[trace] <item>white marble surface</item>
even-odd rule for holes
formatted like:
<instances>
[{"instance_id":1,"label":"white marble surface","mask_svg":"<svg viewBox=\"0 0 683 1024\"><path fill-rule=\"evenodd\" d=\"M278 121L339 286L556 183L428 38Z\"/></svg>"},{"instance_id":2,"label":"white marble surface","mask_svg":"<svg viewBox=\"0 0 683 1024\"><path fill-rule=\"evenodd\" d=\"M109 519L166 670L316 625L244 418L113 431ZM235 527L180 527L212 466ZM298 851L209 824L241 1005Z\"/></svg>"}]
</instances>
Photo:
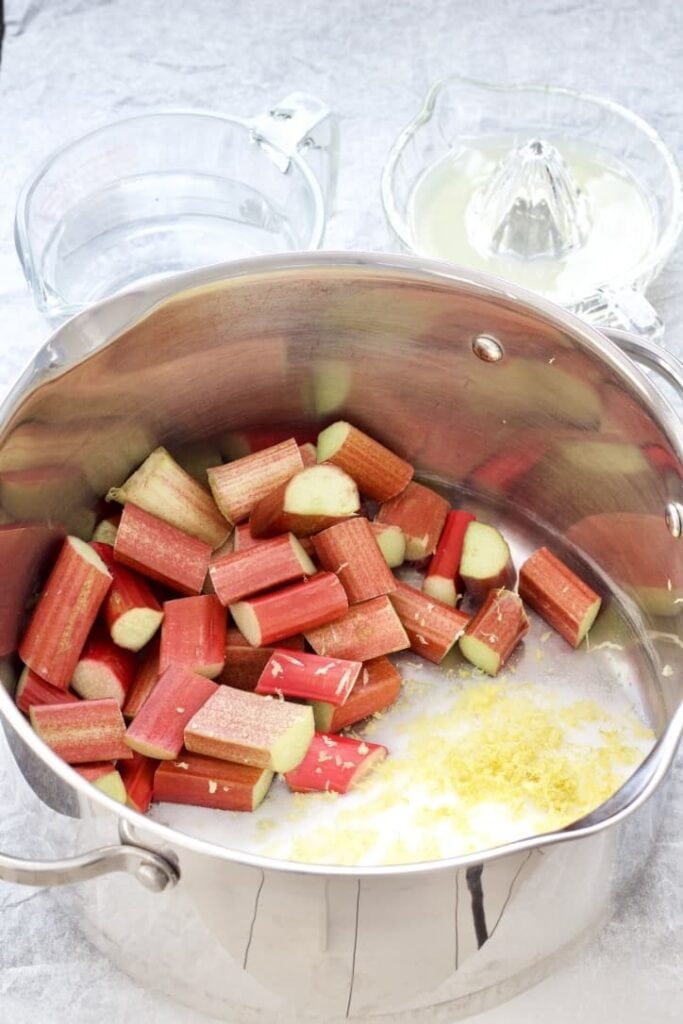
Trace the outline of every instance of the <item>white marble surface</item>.
<instances>
[{"instance_id":1,"label":"white marble surface","mask_svg":"<svg viewBox=\"0 0 683 1024\"><path fill-rule=\"evenodd\" d=\"M253 113L297 88L324 97L342 116L342 158L337 209L327 235L326 246L384 249L389 245L379 204L378 177L389 144L414 112L430 82L454 71L492 80L552 82L606 94L636 109L657 127L680 156L683 152L683 61L683 8L678 0L477 0L288 0L5 0L6 32L0 74L0 296L3 329L0 353L0 387L7 388L46 337L47 327L33 309L13 250L12 217L17 190L25 177L56 144L117 117L158 108L203 106L236 113ZM551 1019L557 1024L580 1020L585 1024L663 1024L680 1020L683 1001L681 846L683 814L683 774L681 762L656 850L643 876L602 935L550 979L506 1005L475 1019L478 1024L531 1024ZM157 1024L198 1024L205 1019L137 986L113 968L56 909L50 893L0 884L0 1020L23 1024L118 1024L134 1019ZM40 851L40 838L31 834L12 789L12 774L4 741L0 739L0 843L3 849ZM668 324L667 344L683 355L683 255L680 249L650 293Z\"/></svg>"}]
</instances>

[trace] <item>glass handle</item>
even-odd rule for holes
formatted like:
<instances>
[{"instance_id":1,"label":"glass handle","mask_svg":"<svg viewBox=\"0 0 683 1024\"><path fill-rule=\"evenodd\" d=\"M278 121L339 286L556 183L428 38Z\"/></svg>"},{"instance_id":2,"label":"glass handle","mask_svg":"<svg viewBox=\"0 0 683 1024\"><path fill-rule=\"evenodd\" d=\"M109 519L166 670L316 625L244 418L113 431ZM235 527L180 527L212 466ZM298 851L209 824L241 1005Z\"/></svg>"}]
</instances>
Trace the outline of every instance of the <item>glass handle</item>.
<instances>
[{"instance_id":1,"label":"glass handle","mask_svg":"<svg viewBox=\"0 0 683 1024\"><path fill-rule=\"evenodd\" d=\"M293 92L251 122L253 137L268 149L270 158L284 174L289 170L291 156L296 155L305 160L319 183L328 213L334 200L338 163L338 127L337 118L327 105L312 95L301 92Z\"/></svg>"},{"instance_id":2,"label":"glass handle","mask_svg":"<svg viewBox=\"0 0 683 1024\"><path fill-rule=\"evenodd\" d=\"M588 323L599 328L612 328L655 341L661 341L664 331L664 324L657 312L641 292L632 288L612 289L605 287L597 289L595 293L575 306L573 311Z\"/></svg>"}]
</instances>

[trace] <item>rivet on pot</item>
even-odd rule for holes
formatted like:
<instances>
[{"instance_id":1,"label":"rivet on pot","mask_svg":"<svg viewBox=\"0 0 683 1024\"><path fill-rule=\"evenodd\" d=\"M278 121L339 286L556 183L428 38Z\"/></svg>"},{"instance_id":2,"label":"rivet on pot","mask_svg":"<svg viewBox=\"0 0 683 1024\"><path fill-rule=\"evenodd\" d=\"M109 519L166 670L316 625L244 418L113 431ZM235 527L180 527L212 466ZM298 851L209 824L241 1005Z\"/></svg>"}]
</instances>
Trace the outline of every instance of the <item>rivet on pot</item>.
<instances>
[{"instance_id":1,"label":"rivet on pot","mask_svg":"<svg viewBox=\"0 0 683 1024\"><path fill-rule=\"evenodd\" d=\"M683 505L676 502L669 502L665 509L665 518L666 524L671 534L675 538L680 538L683 531Z\"/></svg>"},{"instance_id":2,"label":"rivet on pot","mask_svg":"<svg viewBox=\"0 0 683 1024\"><path fill-rule=\"evenodd\" d=\"M472 349L475 355L483 361L488 362L496 362L503 358L504 353L502 345L494 337L484 334L476 336L472 342Z\"/></svg>"}]
</instances>

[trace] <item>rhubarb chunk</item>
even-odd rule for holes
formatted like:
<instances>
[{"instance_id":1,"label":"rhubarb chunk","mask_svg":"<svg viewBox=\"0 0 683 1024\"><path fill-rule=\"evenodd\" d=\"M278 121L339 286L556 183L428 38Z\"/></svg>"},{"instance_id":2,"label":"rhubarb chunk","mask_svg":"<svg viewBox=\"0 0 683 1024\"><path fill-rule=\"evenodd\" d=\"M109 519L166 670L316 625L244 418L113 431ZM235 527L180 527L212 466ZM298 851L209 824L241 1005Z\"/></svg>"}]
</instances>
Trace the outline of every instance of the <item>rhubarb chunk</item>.
<instances>
[{"instance_id":1,"label":"rhubarb chunk","mask_svg":"<svg viewBox=\"0 0 683 1024\"><path fill-rule=\"evenodd\" d=\"M261 499L251 512L250 527L253 537L268 537L287 532L291 532L300 537L310 536L358 513L360 506L360 500L357 485L350 476L337 467L329 465L317 465L303 470Z\"/></svg>"},{"instance_id":2,"label":"rhubarb chunk","mask_svg":"<svg viewBox=\"0 0 683 1024\"><path fill-rule=\"evenodd\" d=\"M465 535L469 523L475 520L475 516L462 510L448 511L445 525L435 553L430 562L422 587L424 593L454 608L458 599L457 582Z\"/></svg>"},{"instance_id":3,"label":"rhubarb chunk","mask_svg":"<svg viewBox=\"0 0 683 1024\"><path fill-rule=\"evenodd\" d=\"M112 546L114 545L120 517L118 516L102 519L97 525L90 542L94 542L106 544Z\"/></svg>"},{"instance_id":4,"label":"rhubarb chunk","mask_svg":"<svg viewBox=\"0 0 683 1024\"><path fill-rule=\"evenodd\" d=\"M316 535L313 539L315 551L322 568L336 573L346 592L350 605L390 593L396 586L396 581L387 564L367 519L357 518L337 524Z\"/></svg>"},{"instance_id":5,"label":"rhubarb chunk","mask_svg":"<svg viewBox=\"0 0 683 1024\"><path fill-rule=\"evenodd\" d=\"M161 675L171 664L179 664L200 675L213 679L220 674L224 666L226 642L226 610L214 595L199 595L164 602L164 620L161 632L159 660L159 671Z\"/></svg>"},{"instance_id":6,"label":"rhubarb chunk","mask_svg":"<svg viewBox=\"0 0 683 1024\"><path fill-rule=\"evenodd\" d=\"M48 704L59 704L78 701L78 697L69 690L63 690L55 687L45 681L25 665L20 675L15 692L15 704L27 716L31 707Z\"/></svg>"},{"instance_id":7,"label":"rhubarb chunk","mask_svg":"<svg viewBox=\"0 0 683 1024\"><path fill-rule=\"evenodd\" d=\"M299 451L303 462L304 468L311 466L316 465L317 461L317 456L316 447L312 442L307 442L304 444L299 444Z\"/></svg>"},{"instance_id":8,"label":"rhubarb chunk","mask_svg":"<svg viewBox=\"0 0 683 1024\"><path fill-rule=\"evenodd\" d=\"M273 771L267 768L235 763L182 750L177 761L163 762L156 771L154 782L154 801L200 806L231 811L253 811L260 805L267 793L273 778Z\"/></svg>"},{"instance_id":9,"label":"rhubarb chunk","mask_svg":"<svg viewBox=\"0 0 683 1024\"><path fill-rule=\"evenodd\" d=\"M222 545L229 535L231 527L214 503L210 494L188 473L180 467L165 448L159 447L152 452L138 469L120 487L110 488L106 498L123 504L130 502L181 531L206 543L213 549Z\"/></svg>"},{"instance_id":10,"label":"rhubarb chunk","mask_svg":"<svg viewBox=\"0 0 683 1024\"><path fill-rule=\"evenodd\" d=\"M387 657L379 657L366 663L350 694L344 704L335 706L331 702L317 701L310 702L313 709L316 731L328 733L335 733L377 713L382 712L394 704L400 694L401 674Z\"/></svg>"},{"instance_id":11,"label":"rhubarb chunk","mask_svg":"<svg viewBox=\"0 0 683 1024\"><path fill-rule=\"evenodd\" d=\"M269 769L275 772L287 772L301 762L306 752L314 733L313 713L310 707L227 687L220 687L209 700L192 718L185 728L185 744L188 750L208 756Z\"/></svg>"},{"instance_id":12,"label":"rhubarb chunk","mask_svg":"<svg viewBox=\"0 0 683 1024\"><path fill-rule=\"evenodd\" d=\"M381 505L376 520L382 524L399 526L405 536L406 546L405 558L409 561L418 561L434 553L441 535L449 508L448 502L435 492L420 484L411 482L401 494Z\"/></svg>"},{"instance_id":13,"label":"rhubarb chunk","mask_svg":"<svg viewBox=\"0 0 683 1024\"><path fill-rule=\"evenodd\" d=\"M207 469L209 484L216 504L225 517L232 523L238 523L247 518L259 501L303 468L303 461L296 441L292 438L224 465Z\"/></svg>"},{"instance_id":14,"label":"rhubarb chunk","mask_svg":"<svg viewBox=\"0 0 683 1024\"><path fill-rule=\"evenodd\" d=\"M134 752L132 758L120 763L119 771L124 789L124 802L130 807L143 814L147 812L152 801L155 773L160 763L159 761Z\"/></svg>"},{"instance_id":15,"label":"rhubarb chunk","mask_svg":"<svg viewBox=\"0 0 683 1024\"><path fill-rule=\"evenodd\" d=\"M388 596L382 596L360 604L354 605L341 617L327 624L314 628L305 628L303 631L307 641L318 655L362 662L408 648L410 641Z\"/></svg>"},{"instance_id":16,"label":"rhubarb chunk","mask_svg":"<svg viewBox=\"0 0 683 1024\"><path fill-rule=\"evenodd\" d=\"M380 549L389 568L396 568L404 563L406 550L406 539L400 527L371 521L370 526Z\"/></svg>"},{"instance_id":17,"label":"rhubarb chunk","mask_svg":"<svg viewBox=\"0 0 683 1024\"><path fill-rule=\"evenodd\" d=\"M269 647L252 647L236 627L229 627L227 644L225 654L225 666L217 682L240 689L253 691L271 655L277 648ZM284 648L288 651L303 651L305 642L303 635L299 635L279 641L278 649Z\"/></svg>"},{"instance_id":18,"label":"rhubarb chunk","mask_svg":"<svg viewBox=\"0 0 683 1024\"><path fill-rule=\"evenodd\" d=\"M498 589L489 592L482 606L466 627L464 635L460 639L459 644L462 655L476 667L490 675L495 676L526 633L529 625L522 602L518 595L505 589Z\"/></svg>"},{"instance_id":19,"label":"rhubarb chunk","mask_svg":"<svg viewBox=\"0 0 683 1024\"><path fill-rule=\"evenodd\" d=\"M316 733L305 757L299 765L285 774L286 783L293 792L335 792L343 794L355 785L386 757L388 752L385 746L343 736L332 737L321 733Z\"/></svg>"},{"instance_id":20,"label":"rhubarb chunk","mask_svg":"<svg viewBox=\"0 0 683 1024\"><path fill-rule=\"evenodd\" d=\"M124 717L128 720L134 719L156 684L159 677L159 644L156 638L153 643L146 649L137 667L136 674L127 695L122 710Z\"/></svg>"},{"instance_id":21,"label":"rhubarb chunk","mask_svg":"<svg viewBox=\"0 0 683 1024\"><path fill-rule=\"evenodd\" d=\"M465 533L460 568L460 575L469 594L477 601L483 600L489 591L502 588L510 589L514 584L516 576L508 545L501 533L494 526L474 521L468 525Z\"/></svg>"},{"instance_id":22,"label":"rhubarb chunk","mask_svg":"<svg viewBox=\"0 0 683 1024\"><path fill-rule=\"evenodd\" d=\"M128 502L124 507L114 547L114 555L117 560L149 577L185 594L197 594L201 592L211 558L211 546L183 532Z\"/></svg>"},{"instance_id":23,"label":"rhubarb chunk","mask_svg":"<svg viewBox=\"0 0 683 1024\"><path fill-rule=\"evenodd\" d=\"M319 463L328 462L340 467L354 479L362 493L379 502L384 502L396 496L407 487L413 476L413 467L381 444L347 422L339 421L329 426L319 434L317 444L317 458Z\"/></svg>"},{"instance_id":24,"label":"rhubarb chunk","mask_svg":"<svg viewBox=\"0 0 683 1024\"><path fill-rule=\"evenodd\" d=\"M88 763L74 766L74 770L95 787L117 802L122 804L126 802L126 793L120 772L116 769L111 761ZM129 762L123 761L122 765Z\"/></svg>"},{"instance_id":25,"label":"rhubarb chunk","mask_svg":"<svg viewBox=\"0 0 683 1024\"><path fill-rule=\"evenodd\" d=\"M176 758L183 744L183 734L185 727L192 717L219 689L216 684L181 665L172 664L162 674L143 706L127 729L125 739L130 749L148 757L165 760Z\"/></svg>"},{"instance_id":26,"label":"rhubarb chunk","mask_svg":"<svg viewBox=\"0 0 683 1024\"><path fill-rule=\"evenodd\" d=\"M529 557L520 570L519 589L520 596L532 608L553 628L557 630L572 647L578 647L593 624L601 606L600 597L544 546Z\"/></svg>"},{"instance_id":27,"label":"rhubarb chunk","mask_svg":"<svg viewBox=\"0 0 683 1024\"><path fill-rule=\"evenodd\" d=\"M149 642L156 632L163 617L161 605L145 580L122 565L115 560L113 546L104 543L93 541L92 546L99 554L112 576L112 583L103 605L103 613L112 640L120 647L133 651L139 651Z\"/></svg>"},{"instance_id":28,"label":"rhubarb chunk","mask_svg":"<svg viewBox=\"0 0 683 1024\"><path fill-rule=\"evenodd\" d=\"M397 589L390 595L390 599L409 638L411 649L428 660L437 664L441 662L463 633L470 617L460 611L445 604L404 583L398 583Z\"/></svg>"},{"instance_id":29,"label":"rhubarb chunk","mask_svg":"<svg viewBox=\"0 0 683 1024\"><path fill-rule=\"evenodd\" d=\"M342 705L347 698L362 669L362 662L321 657L317 655L289 651L284 649L276 649L271 655L256 686L256 693L312 700L323 700L335 705Z\"/></svg>"},{"instance_id":30,"label":"rhubarb chunk","mask_svg":"<svg viewBox=\"0 0 683 1024\"><path fill-rule=\"evenodd\" d=\"M261 591L295 580L314 575L317 570L295 535L288 533L225 555L211 563L209 574L217 597L223 605L232 604Z\"/></svg>"},{"instance_id":31,"label":"rhubarb chunk","mask_svg":"<svg viewBox=\"0 0 683 1024\"><path fill-rule=\"evenodd\" d=\"M319 573L310 579L230 606L230 612L239 630L253 647L270 645L282 639L334 620L343 615L349 606L346 594L336 575L332 573Z\"/></svg>"},{"instance_id":32,"label":"rhubarb chunk","mask_svg":"<svg viewBox=\"0 0 683 1024\"><path fill-rule=\"evenodd\" d=\"M59 756L69 764L116 760L130 757L131 753L124 740L125 724L119 707L113 699L81 701L31 707L30 712L31 723L38 736Z\"/></svg>"},{"instance_id":33,"label":"rhubarb chunk","mask_svg":"<svg viewBox=\"0 0 683 1024\"><path fill-rule=\"evenodd\" d=\"M87 637L112 581L112 577L102 560L90 545L75 537L67 537L19 646L19 655L22 661L42 678L59 689L67 690Z\"/></svg>"},{"instance_id":34,"label":"rhubarb chunk","mask_svg":"<svg viewBox=\"0 0 683 1024\"><path fill-rule=\"evenodd\" d=\"M96 626L87 641L74 670L71 685L74 691L81 697L88 700L110 698L115 700L118 706L122 707L136 673L136 659L134 654L117 646L103 627Z\"/></svg>"}]
</instances>

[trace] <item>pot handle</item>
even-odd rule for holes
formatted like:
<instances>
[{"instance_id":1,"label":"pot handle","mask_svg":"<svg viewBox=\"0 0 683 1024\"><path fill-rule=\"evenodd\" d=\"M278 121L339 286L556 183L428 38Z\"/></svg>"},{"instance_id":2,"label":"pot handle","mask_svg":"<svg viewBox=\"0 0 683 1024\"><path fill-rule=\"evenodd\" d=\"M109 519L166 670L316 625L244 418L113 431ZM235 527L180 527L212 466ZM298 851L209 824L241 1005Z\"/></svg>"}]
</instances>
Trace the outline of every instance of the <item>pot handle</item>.
<instances>
[{"instance_id":1,"label":"pot handle","mask_svg":"<svg viewBox=\"0 0 683 1024\"><path fill-rule=\"evenodd\" d=\"M124 871L134 875L141 885L152 892L158 893L173 887L179 879L179 871L169 860L149 850L127 843L103 847L81 855L61 860L45 861L22 859L0 854L0 879L12 883L34 886L54 886L81 882L114 872Z\"/></svg>"},{"instance_id":2,"label":"pot handle","mask_svg":"<svg viewBox=\"0 0 683 1024\"><path fill-rule=\"evenodd\" d=\"M664 377L677 393L678 398L683 399L683 363L672 353L655 342L627 331L608 328L600 328L601 332L611 340L624 352L637 362L643 365Z\"/></svg>"}]
</instances>

